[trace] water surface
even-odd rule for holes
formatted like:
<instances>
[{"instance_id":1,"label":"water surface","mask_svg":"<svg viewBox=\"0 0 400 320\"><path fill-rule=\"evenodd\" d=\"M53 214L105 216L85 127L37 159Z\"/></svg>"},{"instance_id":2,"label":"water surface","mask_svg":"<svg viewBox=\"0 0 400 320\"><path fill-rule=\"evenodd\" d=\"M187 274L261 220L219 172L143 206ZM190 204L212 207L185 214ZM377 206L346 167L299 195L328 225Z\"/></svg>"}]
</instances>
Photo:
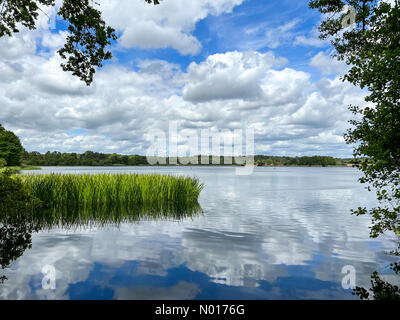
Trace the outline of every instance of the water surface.
<instances>
[{"instance_id":1,"label":"water surface","mask_svg":"<svg viewBox=\"0 0 400 320\"><path fill-rule=\"evenodd\" d=\"M205 185L199 200L203 213L189 218L170 220L142 221L117 225L74 227L68 229L61 227L32 233L32 246L0 273L8 278L0 286L0 299L355 299L351 292L342 288L342 268L348 264L356 269L356 284L368 286L370 274L375 270L388 273L391 259L381 251L394 247L390 238L375 240L369 238L369 217L350 216L350 209L363 205L374 206L374 194L366 191L357 181L360 174L355 168L256 168L250 176L236 176L234 167L191 167L46 167L42 170L29 172L37 174L52 172L74 173L93 172L151 172L189 175L198 177ZM42 287L42 268L46 265L54 266L56 273L56 288L47 290Z\"/></svg>"}]
</instances>

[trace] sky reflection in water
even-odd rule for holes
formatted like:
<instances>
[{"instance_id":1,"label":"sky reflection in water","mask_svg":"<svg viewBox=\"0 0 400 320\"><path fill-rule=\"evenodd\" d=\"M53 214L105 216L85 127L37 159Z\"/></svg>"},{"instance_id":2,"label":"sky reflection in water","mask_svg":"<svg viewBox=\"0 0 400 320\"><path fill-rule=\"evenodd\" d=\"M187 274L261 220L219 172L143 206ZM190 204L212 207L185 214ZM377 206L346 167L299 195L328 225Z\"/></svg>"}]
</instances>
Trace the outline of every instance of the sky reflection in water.
<instances>
[{"instance_id":1,"label":"sky reflection in water","mask_svg":"<svg viewBox=\"0 0 400 320\"><path fill-rule=\"evenodd\" d=\"M374 270L387 271L391 259L381 252L394 246L390 239L370 240L369 235L369 218L350 216L350 209L362 205L374 206L374 194L366 191L357 181L358 171L350 168L256 168L251 176L236 176L234 168L225 167L99 168L60 168L44 168L39 174L49 172L154 172L198 176L206 185L199 198L204 214L180 220L146 221L101 227L78 227L70 229L57 228L32 234L32 247L0 273L8 278L0 287L0 299L356 299L349 290L342 289L342 266L353 265L357 272L357 285L369 285L369 276ZM56 290L42 290L42 267L48 264L56 267Z\"/></svg>"}]
</instances>

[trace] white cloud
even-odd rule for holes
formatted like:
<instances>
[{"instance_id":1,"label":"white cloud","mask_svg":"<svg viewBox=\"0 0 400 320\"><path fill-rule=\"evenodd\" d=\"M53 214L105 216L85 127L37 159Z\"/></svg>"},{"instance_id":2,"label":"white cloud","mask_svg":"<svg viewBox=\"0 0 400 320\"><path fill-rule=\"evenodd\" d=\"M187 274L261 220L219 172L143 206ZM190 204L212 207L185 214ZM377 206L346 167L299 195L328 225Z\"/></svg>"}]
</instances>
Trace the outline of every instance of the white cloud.
<instances>
[{"instance_id":1,"label":"white cloud","mask_svg":"<svg viewBox=\"0 0 400 320\"><path fill-rule=\"evenodd\" d=\"M63 46L66 40L66 38L68 34L66 31L61 31L57 33L45 33L42 38L41 41L43 46L52 49L57 49Z\"/></svg>"},{"instance_id":2,"label":"white cloud","mask_svg":"<svg viewBox=\"0 0 400 320\"><path fill-rule=\"evenodd\" d=\"M135 28L129 28L121 35L120 42L123 48L139 47L144 49L163 48L171 47L185 55L191 54L193 55L198 53L201 48L201 43L196 38L191 35L183 33L174 28L168 27L163 27L158 25L152 21L142 21L135 23Z\"/></svg>"},{"instance_id":3,"label":"white cloud","mask_svg":"<svg viewBox=\"0 0 400 320\"><path fill-rule=\"evenodd\" d=\"M329 39L322 40L319 37L320 34L317 26L314 26L310 31L305 34L296 35L294 40L293 42L295 46L305 46L318 47L320 48L329 46Z\"/></svg>"},{"instance_id":4,"label":"white cloud","mask_svg":"<svg viewBox=\"0 0 400 320\"><path fill-rule=\"evenodd\" d=\"M239 33L240 36L235 37L237 44L237 46L243 50L258 50L264 48L276 49L280 47L296 47L300 46L311 47L317 47L321 48L329 46L329 40L323 40L319 39L319 32L317 27L315 26L310 30L304 29L301 19L295 18L283 24L277 25L272 25L269 23L264 22L246 27L242 30L235 30L235 33Z\"/></svg>"},{"instance_id":5,"label":"white cloud","mask_svg":"<svg viewBox=\"0 0 400 320\"><path fill-rule=\"evenodd\" d=\"M327 46L327 42L325 41L320 41L322 40L316 37L308 37L304 36L300 35L302 36L296 36L294 43L294 45L310 46L319 47L325 47Z\"/></svg>"},{"instance_id":6,"label":"white cloud","mask_svg":"<svg viewBox=\"0 0 400 320\"><path fill-rule=\"evenodd\" d=\"M299 22L298 18L283 25L279 26L275 28L268 28L265 32L265 36L266 44L268 47L273 49L276 48L284 43L290 42L293 36L293 30Z\"/></svg>"},{"instance_id":7,"label":"white cloud","mask_svg":"<svg viewBox=\"0 0 400 320\"><path fill-rule=\"evenodd\" d=\"M34 54L36 50L36 44L35 39L31 37L29 33L22 32L18 37L4 37L0 38L0 59L15 60L25 55L30 54Z\"/></svg>"},{"instance_id":8,"label":"white cloud","mask_svg":"<svg viewBox=\"0 0 400 320\"><path fill-rule=\"evenodd\" d=\"M97 73L93 85L88 87L68 73L64 73L58 66L60 60L54 56L50 58L27 55L17 60L3 60L0 64L0 69L4 71L4 81L0 87L0 121L9 128L15 130L28 150L38 150L42 152L53 150L80 152L90 149L95 151L145 154L149 144L146 134L157 128L168 131L168 120L177 120L179 129L197 130L203 128L218 130L232 130L240 128L254 127L256 135L256 151L268 150L276 154L328 153L349 154L351 150L343 143L341 149L336 146L346 127L350 116L346 106L351 102L362 103L363 93L337 79L312 82L308 73L288 68L279 69L287 60L275 57L272 53L242 52L228 52L210 56L203 62L190 65L186 71L173 64L160 60L143 60L138 62L138 71L116 65L108 65ZM318 137L332 137L324 143L318 143ZM85 129L84 133L69 133L77 129Z\"/></svg>"},{"instance_id":9,"label":"white cloud","mask_svg":"<svg viewBox=\"0 0 400 320\"><path fill-rule=\"evenodd\" d=\"M279 67L286 63L287 59L277 59L271 52L263 54L253 52L228 52L228 53L209 56L206 61L199 64L193 63L188 67L188 71L185 77L185 85L183 89L183 99L194 102L203 102L213 100L239 99L246 100L253 100L262 99L266 97L262 87L262 84L266 77L274 76L268 72L273 67Z\"/></svg>"},{"instance_id":10,"label":"white cloud","mask_svg":"<svg viewBox=\"0 0 400 320\"><path fill-rule=\"evenodd\" d=\"M321 73L325 75L334 74L343 74L348 71L348 67L345 62L336 59L323 52L319 52L318 54L314 56L311 60L310 65L317 68Z\"/></svg>"},{"instance_id":11,"label":"white cloud","mask_svg":"<svg viewBox=\"0 0 400 320\"><path fill-rule=\"evenodd\" d=\"M121 35L119 42L122 48L129 48L136 47L148 49L161 48L173 48L185 55L198 53L201 48L201 43L191 33L194 29L197 22L205 18L209 15L219 15L223 13L231 12L234 7L241 4L244 0L198 0L188 1L184 0L162 1L160 5L154 6L146 4L144 1L136 0L135 1L127 0L122 1L118 0L102 0L100 3L103 15L107 22L115 28Z\"/></svg>"}]
</instances>

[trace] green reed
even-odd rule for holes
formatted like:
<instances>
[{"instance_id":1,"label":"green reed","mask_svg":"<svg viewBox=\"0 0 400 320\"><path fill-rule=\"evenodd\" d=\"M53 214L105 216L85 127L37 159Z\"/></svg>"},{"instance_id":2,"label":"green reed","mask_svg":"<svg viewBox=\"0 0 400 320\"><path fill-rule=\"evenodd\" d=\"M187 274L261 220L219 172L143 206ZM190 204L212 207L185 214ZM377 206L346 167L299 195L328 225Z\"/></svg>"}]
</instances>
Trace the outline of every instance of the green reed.
<instances>
[{"instance_id":1,"label":"green reed","mask_svg":"<svg viewBox=\"0 0 400 320\"><path fill-rule=\"evenodd\" d=\"M79 214L80 218L86 219L99 217L114 217L110 220L126 218L127 216L138 217L145 214L152 217L168 214L177 215L199 211L198 197L204 185L196 178L178 176L153 174L44 174L36 175L22 175L18 177L31 193L43 202L45 209L52 210L52 214L69 215Z\"/></svg>"}]
</instances>

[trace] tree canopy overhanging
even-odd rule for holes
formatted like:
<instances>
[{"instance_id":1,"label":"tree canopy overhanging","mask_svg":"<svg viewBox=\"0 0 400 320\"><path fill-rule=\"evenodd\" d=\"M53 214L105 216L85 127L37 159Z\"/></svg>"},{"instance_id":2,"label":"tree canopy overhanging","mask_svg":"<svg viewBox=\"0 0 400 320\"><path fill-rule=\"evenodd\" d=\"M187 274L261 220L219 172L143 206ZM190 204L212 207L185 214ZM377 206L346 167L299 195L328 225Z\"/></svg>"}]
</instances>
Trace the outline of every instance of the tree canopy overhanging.
<instances>
[{"instance_id":1,"label":"tree canopy overhanging","mask_svg":"<svg viewBox=\"0 0 400 320\"><path fill-rule=\"evenodd\" d=\"M338 59L344 61L349 65L350 69L343 77L343 81L347 81L363 89L367 89L367 95L365 99L367 106L349 106L355 117L349 122L352 126L345 135L346 142L354 145L354 155L359 167L364 174L360 181L367 184L369 190L375 189L379 206L369 210L360 207L352 213L359 215L370 213L372 217L371 237L375 238L388 231L400 236L400 80L400 9L399 0L395 0L390 2L374 0L312 0L309 4L311 8L316 9L325 17L319 27L321 39L330 39L335 50L334 56ZM369 299L371 291L374 299L400 299L400 291L398 287L384 281L379 276L377 272L370 277L372 286L369 292L364 288L357 287L355 291L362 299ZM393 271L398 274L400 270L400 265L395 263L392 267ZM390 253L400 256L400 247ZM354 21L347 26L352 12Z\"/></svg>"},{"instance_id":2,"label":"tree canopy overhanging","mask_svg":"<svg viewBox=\"0 0 400 320\"><path fill-rule=\"evenodd\" d=\"M112 58L112 53L106 49L112 41L118 39L114 29L106 24L102 17L99 4L94 0L64 0L58 12L58 16L68 23L68 34L65 44L58 52L61 57L64 61L61 66L64 71L70 72L88 85L92 83L96 67L102 67L104 61ZM10 37L14 34L19 32L21 28L36 29L36 23L40 12L42 12L44 7L55 6L55 0L0 0L0 38L6 36ZM144 0L145 2L156 5L160 3L160 0Z\"/></svg>"},{"instance_id":3,"label":"tree canopy overhanging","mask_svg":"<svg viewBox=\"0 0 400 320\"><path fill-rule=\"evenodd\" d=\"M0 123L0 158L2 166L6 165L11 166L16 166L20 165L22 155L24 151L20 140L13 132L5 130Z\"/></svg>"}]
</instances>

